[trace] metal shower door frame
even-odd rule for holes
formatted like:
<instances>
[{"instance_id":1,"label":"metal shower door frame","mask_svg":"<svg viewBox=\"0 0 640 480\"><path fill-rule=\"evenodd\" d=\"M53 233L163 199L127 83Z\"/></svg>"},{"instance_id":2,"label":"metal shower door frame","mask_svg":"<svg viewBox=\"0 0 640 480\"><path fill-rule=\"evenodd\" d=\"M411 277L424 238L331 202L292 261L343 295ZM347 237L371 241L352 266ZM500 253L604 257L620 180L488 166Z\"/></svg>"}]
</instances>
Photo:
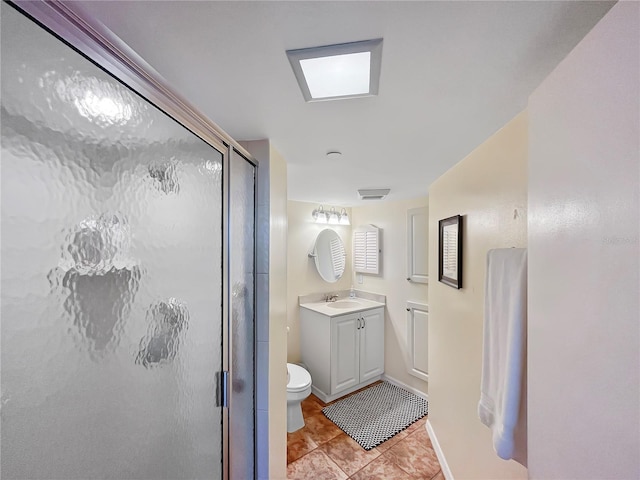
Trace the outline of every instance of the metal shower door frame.
<instances>
[{"instance_id":1,"label":"metal shower door frame","mask_svg":"<svg viewBox=\"0 0 640 480\"><path fill-rule=\"evenodd\" d=\"M222 202L222 333L222 371L228 374L220 376L232 383L233 373L230 369L232 346L230 341L232 337L230 277L230 161L239 156L238 161L247 161L255 167L255 178L257 178L258 161L242 146L179 94L170 88L167 82L155 69L105 26L72 2L63 2L59 0L15 0L7 2L34 20L74 49L196 135L223 155ZM230 413L241 414L245 412L233 412L228 405L222 407L223 438L222 443L222 463L223 479L228 479L232 468L231 461L242 460L240 452L232 458L229 448ZM255 239L256 218L254 209L254 267L257 246ZM254 268L254 319L256 298L256 272ZM257 186L254 182L254 200L257 207ZM255 403L254 399L254 428L255 432ZM212 398L212 406L217 400ZM213 377L217 372L211 372Z\"/></svg>"}]
</instances>

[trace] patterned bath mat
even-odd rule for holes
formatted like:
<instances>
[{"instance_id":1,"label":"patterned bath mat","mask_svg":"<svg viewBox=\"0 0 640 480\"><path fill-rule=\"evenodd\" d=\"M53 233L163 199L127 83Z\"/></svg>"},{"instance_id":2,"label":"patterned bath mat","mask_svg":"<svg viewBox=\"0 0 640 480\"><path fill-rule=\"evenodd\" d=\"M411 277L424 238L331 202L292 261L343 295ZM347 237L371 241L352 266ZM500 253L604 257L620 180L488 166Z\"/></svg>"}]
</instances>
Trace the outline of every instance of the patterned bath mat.
<instances>
[{"instance_id":1,"label":"patterned bath mat","mask_svg":"<svg viewBox=\"0 0 640 480\"><path fill-rule=\"evenodd\" d=\"M424 416L428 414L428 401L388 382L384 382L323 408L322 413L357 442L366 450L370 450L393 436Z\"/></svg>"}]
</instances>

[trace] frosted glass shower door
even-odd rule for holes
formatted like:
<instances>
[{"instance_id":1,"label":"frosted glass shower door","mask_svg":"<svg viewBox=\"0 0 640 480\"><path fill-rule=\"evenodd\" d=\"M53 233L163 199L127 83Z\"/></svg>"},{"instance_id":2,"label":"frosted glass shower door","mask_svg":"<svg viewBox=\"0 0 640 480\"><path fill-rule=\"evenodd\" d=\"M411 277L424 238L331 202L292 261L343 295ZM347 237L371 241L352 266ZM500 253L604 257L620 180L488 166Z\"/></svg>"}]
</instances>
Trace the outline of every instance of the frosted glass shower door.
<instances>
[{"instance_id":1,"label":"frosted glass shower door","mask_svg":"<svg viewBox=\"0 0 640 480\"><path fill-rule=\"evenodd\" d=\"M222 312L223 145L212 147L13 8L1 2L1 78L1 374L2 389L1 470L3 479L145 479L152 480L217 479L223 476L223 410L216 406L216 372L221 371L224 352Z\"/></svg>"}]
</instances>

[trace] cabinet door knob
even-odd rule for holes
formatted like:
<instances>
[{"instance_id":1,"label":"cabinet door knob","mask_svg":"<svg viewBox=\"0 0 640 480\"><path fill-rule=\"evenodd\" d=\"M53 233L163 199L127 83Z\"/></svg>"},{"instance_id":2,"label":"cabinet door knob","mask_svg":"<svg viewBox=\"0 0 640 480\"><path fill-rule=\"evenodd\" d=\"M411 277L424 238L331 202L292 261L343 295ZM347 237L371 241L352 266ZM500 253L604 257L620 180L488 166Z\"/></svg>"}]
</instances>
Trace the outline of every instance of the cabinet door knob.
<instances>
[{"instance_id":1,"label":"cabinet door knob","mask_svg":"<svg viewBox=\"0 0 640 480\"><path fill-rule=\"evenodd\" d=\"M363 327L362 326L363 330L366 326L366 320L363 318L362 317Z\"/></svg>"},{"instance_id":2,"label":"cabinet door knob","mask_svg":"<svg viewBox=\"0 0 640 480\"><path fill-rule=\"evenodd\" d=\"M360 327L360 318L358 318L357 321L357 328L359 331Z\"/></svg>"}]
</instances>

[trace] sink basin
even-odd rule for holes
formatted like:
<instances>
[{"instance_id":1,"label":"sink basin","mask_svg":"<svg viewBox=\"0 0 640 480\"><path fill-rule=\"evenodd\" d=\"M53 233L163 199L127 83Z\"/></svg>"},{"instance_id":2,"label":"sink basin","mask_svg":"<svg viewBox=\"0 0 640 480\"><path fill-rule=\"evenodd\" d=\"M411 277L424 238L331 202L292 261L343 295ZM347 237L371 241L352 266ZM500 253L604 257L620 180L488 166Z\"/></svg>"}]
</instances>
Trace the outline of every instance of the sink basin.
<instances>
[{"instance_id":1,"label":"sink basin","mask_svg":"<svg viewBox=\"0 0 640 480\"><path fill-rule=\"evenodd\" d=\"M355 308L362 306L361 302L350 300L340 300L338 301L332 302L328 302L327 301L326 306L330 308L342 309Z\"/></svg>"}]
</instances>

